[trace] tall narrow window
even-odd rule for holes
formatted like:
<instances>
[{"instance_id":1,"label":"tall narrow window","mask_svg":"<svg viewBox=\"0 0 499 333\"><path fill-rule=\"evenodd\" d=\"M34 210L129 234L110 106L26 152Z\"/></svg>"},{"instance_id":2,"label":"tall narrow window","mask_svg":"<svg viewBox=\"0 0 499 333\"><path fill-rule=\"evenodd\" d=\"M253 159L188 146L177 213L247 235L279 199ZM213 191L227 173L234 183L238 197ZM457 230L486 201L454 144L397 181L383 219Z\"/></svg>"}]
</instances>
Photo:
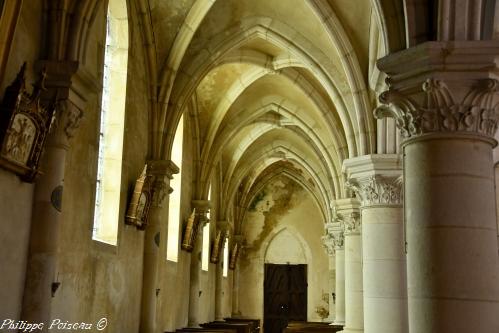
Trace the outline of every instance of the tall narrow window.
<instances>
[{"instance_id":1,"label":"tall narrow window","mask_svg":"<svg viewBox=\"0 0 499 333\"><path fill-rule=\"evenodd\" d=\"M104 61L103 86L101 111L99 145L94 220L93 239L115 245L117 241L121 185L122 160L126 91L128 55L128 24L126 0L110 0L108 5L106 35L106 41Z\"/></svg>"},{"instance_id":2,"label":"tall narrow window","mask_svg":"<svg viewBox=\"0 0 499 333\"><path fill-rule=\"evenodd\" d=\"M228 276L229 255L229 247L228 245L229 241L227 237L224 244L223 259L223 276L226 277Z\"/></svg>"},{"instance_id":3,"label":"tall narrow window","mask_svg":"<svg viewBox=\"0 0 499 333\"><path fill-rule=\"evenodd\" d=\"M211 217L211 214L209 209L207 215L208 221L203 228L203 236L202 257L202 270L207 271L208 271L209 265L209 261L210 239L210 225L209 221ZM208 194L208 199L211 203L211 186L210 186Z\"/></svg>"},{"instance_id":4,"label":"tall narrow window","mask_svg":"<svg viewBox=\"0 0 499 333\"><path fill-rule=\"evenodd\" d=\"M181 192L182 165L183 143L183 115L180 119L178 126L176 130L173 144L171 160L179 167L179 173L170 180L170 186L173 190L169 198L168 230L167 253L167 260L177 262L178 260L179 239L180 227L180 214Z\"/></svg>"}]
</instances>

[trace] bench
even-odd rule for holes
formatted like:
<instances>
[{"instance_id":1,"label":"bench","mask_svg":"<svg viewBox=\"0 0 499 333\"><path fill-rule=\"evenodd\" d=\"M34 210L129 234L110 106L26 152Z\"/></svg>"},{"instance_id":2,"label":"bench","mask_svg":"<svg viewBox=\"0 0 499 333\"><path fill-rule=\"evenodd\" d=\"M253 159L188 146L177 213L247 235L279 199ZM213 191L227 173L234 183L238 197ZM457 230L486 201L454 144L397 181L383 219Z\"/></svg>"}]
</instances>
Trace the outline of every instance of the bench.
<instances>
[{"instance_id":1,"label":"bench","mask_svg":"<svg viewBox=\"0 0 499 333\"><path fill-rule=\"evenodd\" d=\"M235 329L237 333L252 333L252 327L254 325L250 322L243 322L245 323L237 322L231 322L233 323L225 322L213 322L209 323L201 324L200 326L204 328L215 329Z\"/></svg>"},{"instance_id":2,"label":"bench","mask_svg":"<svg viewBox=\"0 0 499 333\"><path fill-rule=\"evenodd\" d=\"M229 318L224 318L225 321L229 323L250 323L252 326L252 332L255 333L259 333L260 329L260 321L259 319L241 318L236 317L232 318L228 317Z\"/></svg>"},{"instance_id":3,"label":"bench","mask_svg":"<svg viewBox=\"0 0 499 333\"><path fill-rule=\"evenodd\" d=\"M344 328L339 325L329 325L329 323L317 322L289 322L287 327L284 330L285 333L335 333L342 330Z\"/></svg>"}]
</instances>

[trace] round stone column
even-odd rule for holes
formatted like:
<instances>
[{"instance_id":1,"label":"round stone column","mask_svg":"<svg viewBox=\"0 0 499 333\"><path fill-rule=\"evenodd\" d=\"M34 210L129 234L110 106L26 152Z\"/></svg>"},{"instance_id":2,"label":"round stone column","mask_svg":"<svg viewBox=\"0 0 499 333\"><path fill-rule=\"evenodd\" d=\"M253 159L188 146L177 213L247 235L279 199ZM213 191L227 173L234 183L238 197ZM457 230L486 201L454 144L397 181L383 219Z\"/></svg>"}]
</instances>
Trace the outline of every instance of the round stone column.
<instances>
[{"instance_id":1,"label":"round stone column","mask_svg":"<svg viewBox=\"0 0 499 333\"><path fill-rule=\"evenodd\" d=\"M159 315L161 316L158 296L161 292L160 287L161 276L160 261L165 259L161 253L166 253L166 243L168 228L161 223L168 214L168 195L172 189L169 186L169 182L173 175L179 172L178 168L172 161L166 161L156 160L148 162L148 173L154 177L154 195L151 207L149 213L148 224L145 231L144 250L143 277L140 327L140 331L146 333L155 333L162 332L158 322Z\"/></svg>"},{"instance_id":2,"label":"round stone column","mask_svg":"<svg viewBox=\"0 0 499 333\"><path fill-rule=\"evenodd\" d=\"M61 215L63 200L64 175L67 153L70 147L70 140L74 135L83 116L85 102L74 96L71 90L71 77L76 72L78 65L74 62L43 61L39 64L46 69L47 77L45 81L46 90L42 91L41 103L51 105L57 95L59 100L56 105L55 118L52 130L48 135L40 167L43 172L36 181L33 202L33 208L30 235L29 253L27 267L21 319L33 323L46 323L50 321L52 300L56 295L58 289L63 282L58 275L59 245L60 226L62 222ZM47 331L46 324L43 332Z\"/></svg>"},{"instance_id":3,"label":"round stone column","mask_svg":"<svg viewBox=\"0 0 499 333\"><path fill-rule=\"evenodd\" d=\"M356 333L363 332L364 328L363 307L363 287L362 264L362 249L361 228L359 210L359 202L355 199L344 199L336 201L338 217L343 220L344 229L345 283L345 324L343 332L348 333Z\"/></svg>"},{"instance_id":4,"label":"round stone column","mask_svg":"<svg viewBox=\"0 0 499 333\"><path fill-rule=\"evenodd\" d=\"M499 263L497 249L494 178L492 164L492 147L496 144L490 139L482 136L457 134L447 135L430 135L409 140L404 143L405 187L408 254L408 290L411 332L472 332L476 333L499 332Z\"/></svg>"},{"instance_id":5,"label":"round stone column","mask_svg":"<svg viewBox=\"0 0 499 333\"><path fill-rule=\"evenodd\" d=\"M394 117L403 137L405 214L406 224L409 331L413 333L469 332L478 333L499 332L499 269L492 148L497 144L494 139L499 119L499 82L493 78L497 77L497 64L498 44L486 41L428 42L386 57L378 61L378 67L389 75L390 89L379 96L384 105L375 110L375 117Z\"/></svg>"},{"instance_id":6,"label":"round stone column","mask_svg":"<svg viewBox=\"0 0 499 333\"><path fill-rule=\"evenodd\" d=\"M334 325L345 325L345 253L343 245L337 247L335 251L336 280L335 282L336 286L335 295L335 316Z\"/></svg>"},{"instance_id":7,"label":"round stone column","mask_svg":"<svg viewBox=\"0 0 499 333\"><path fill-rule=\"evenodd\" d=\"M345 325L345 261L343 220L339 217L335 211L333 215L333 221L326 223L326 234L323 238L324 245L330 260L329 259L330 268L334 266L334 286L330 286L330 301L329 305L331 325L336 325L341 326ZM334 317L331 316L334 313Z\"/></svg>"},{"instance_id":8,"label":"round stone column","mask_svg":"<svg viewBox=\"0 0 499 333\"><path fill-rule=\"evenodd\" d=\"M386 155L368 155L350 159L344 161L344 168L348 176L348 184L361 200L362 242L364 297L364 332L369 333L408 333L406 266L404 244L402 195L402 168L400 155Z\"/></svg>"},{"instance_id":9,"label":"round stone column","mask_svg":"<svg viewBox=\"0 0 499 333\"><path fill-rule=\"evenodd\" d=\"M190 278L190 288L188 322L188 327L199 327L200 319L200 282L203 241L203 227L208 220L206 215L209 208L209 201L205 200L193 200L193 205L196 210L196 234L193 240L193 249L191 253Z\"/></svg>"}]
</instances>

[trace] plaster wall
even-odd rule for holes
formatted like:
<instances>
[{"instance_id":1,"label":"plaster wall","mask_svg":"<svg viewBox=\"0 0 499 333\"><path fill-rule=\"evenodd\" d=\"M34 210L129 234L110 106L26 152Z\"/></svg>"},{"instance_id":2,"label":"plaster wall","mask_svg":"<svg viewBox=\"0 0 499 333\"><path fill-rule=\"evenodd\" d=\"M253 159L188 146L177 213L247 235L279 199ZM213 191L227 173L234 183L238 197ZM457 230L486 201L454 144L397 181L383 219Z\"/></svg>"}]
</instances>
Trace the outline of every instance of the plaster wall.
<instances>
[{"instance_id":1,"label":"plaster wall","mask_svg":"<svg viewBox=\"0 0 499 333\"><path fill-rule=\"evenodd\" d=\"M29 243L29 236L31 219L32 201L34 185L22 182L12 173L0 168L0 182L1 186L0 197L0 243L3 249L0 253L0 312L0 318L7 318L18 320L20 317L25 279L26 265ZM14 80L24 61L28 63L26 75L29 90L35 78L32 70L34 61L39 58L39 42L41 38L41 28L42 20L41 15L42 1L38 0L29 1L29 7L25 2L21 9L19 19L14 33L11 50L3 82L0 83L0 91L4 92L6 87Z\"/></svg>"},{"instance_id":2,"label":"plaster wall","mask_svg":"<svg viewBox=\"0 0 499 333\"><path fill-rule=\"evenodd\" d=\"M143 69L145 56L142 51L142 44L134 6L130 6L129 19L129 30L130 42L126 102L125 129L118 224L118 239L116 247L93 240L92 236L97 164L102 73L105 39L105 18L104 1L102 7L91 28L86 61L80 63L79 71L84 71L93 77L97 88L94 95L85 96L88 100L83 120L72 142L66 160L60 241L60 257L55 279L61 284L52 301L52 310L51 317L71 322L83 322L95 323L104 316L108 321L107 332L131 332L138 331L140 312L144 232L124 223L124 217L128 201L136 179L141 173L146 159L148 134L147 102L148 90L146 73Z\"/></svg>"},{"instance_id":3,"label":"plaster wall","mask_svg":"<svg viewBox=\"0 0 499 333\"><path fill-rule=\"evenodd\" d=\"M322 321L316 312L316 307L321 306L328 308L327 302L323 300L323 294L327 294L329 289L329 263L320 238L323 234L323 219L317 206L310 195L298 184L284 176L277 176L257 195L245 217L242 228L245 239L245 244L240 261L239 303L241 315L263 319L263 301L264 263L289 264L307 264L308 286L307 321Z\"/></svg>"}]
</instances>

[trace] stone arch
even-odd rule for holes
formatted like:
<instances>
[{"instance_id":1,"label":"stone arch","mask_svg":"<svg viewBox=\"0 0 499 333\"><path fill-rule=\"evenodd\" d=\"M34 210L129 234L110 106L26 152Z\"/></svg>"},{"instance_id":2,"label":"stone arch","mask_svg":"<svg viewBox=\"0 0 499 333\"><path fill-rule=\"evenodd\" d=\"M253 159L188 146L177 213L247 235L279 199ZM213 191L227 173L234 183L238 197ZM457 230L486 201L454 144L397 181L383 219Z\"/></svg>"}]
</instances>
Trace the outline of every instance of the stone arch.
<instances>
[{"instance_id":1,"label":"stone arch","mask_svg":"<svg viewBox=\"0 0 499 333\"><path fill-rule=\"evenodd\" d=\"M347 110L348 108L337 88L338 84L334 81L343 76L338 70L337 75L328 75L310 55L285 39L284 35L275 31L259 22L257 18L244 22L248 27L242 26L234 29L227 34L214 37L210 44L218 47L202 53L187 67L182 69L182 73L178 77L178 86L183 87L176 94L172 93L171 102L172 112L168 112L172 118L168 123L172 128L178 120L178 116L185 107L187 99L204 76L215 66L221 62L226 54L251 39L260 38L268 41L281 48L291 50L297 60L283 62L280 58L279 64L291 64L305 68L317 79L327 92L337 109L347 140L349 151L349 156L357 155L358 147L356 137L353 133L359 132L358 125L353 120ZM169 154L171 143L171 134L169 128L168 134L165 138L165 156ZM276 63L275 68L280 69ZM315 50L316 54L321 52Z\"/></svg>"},{"instance_id":2,"label":"stone arch","mask_svg":"<svg viewBox=\"0 0 499 333\"><path fill-rule=\"evenodd\" d=\"M288 263L297 264L305 264L311 261L312 257L311 251L307 243L295 228L291 226L282 226L272 232L267 238L262 245L262 248L264 263L272 263L285 264L285 261L279 262L269 262L269 251L273 250L272 246L274 242L279 241L281 237L285 237L289 233L288 241L294 241L294 244L299 244L299 250L297 254L300 256L299 260L295 262L288 261Z\"/></svg>"}]
</instances>

